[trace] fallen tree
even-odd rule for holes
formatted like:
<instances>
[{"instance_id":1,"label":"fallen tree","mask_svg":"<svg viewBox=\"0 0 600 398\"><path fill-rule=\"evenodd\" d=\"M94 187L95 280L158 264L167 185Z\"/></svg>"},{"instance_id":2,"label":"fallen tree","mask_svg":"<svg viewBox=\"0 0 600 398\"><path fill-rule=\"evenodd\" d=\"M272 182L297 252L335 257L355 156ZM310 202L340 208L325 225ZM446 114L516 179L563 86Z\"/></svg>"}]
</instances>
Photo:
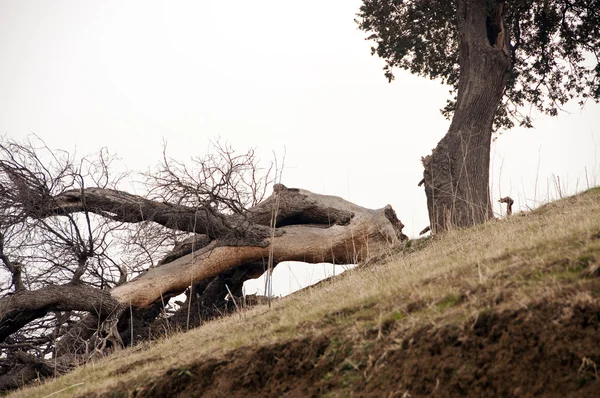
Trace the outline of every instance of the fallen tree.
<instances>
[{"instance_id":1,"label":"fallen tree","mask_svg":"<svg viewBox=\"0 0 600 398\"><path fill-rule=\"evenodd\" d=\"M34 379L59 373L78 363L171 330L184 330L231 309L235 299L241 295L243 283L286 261L345 263L358 263L396 247L407 237L402 234L403 226L390 206L376 210L366 209L338 197L323 195L275 184L271 195L263 200L260 192L267 184L267 177L257 178L257 169L252 152L237 157L229 147L217 146L217 156L197 160L198 173L165 158L160 170L149 177L150 188L144 197L125 192L109 184L108 162L104 154L85 174L66 153L53 167L42 162L34 146L10 142L1 144L0 175L1 219L0 260L10 274L0 302L0 343L5 350L0 360L0 390L8 390ZM128 235L125 248L139 247L131 252L138 263L133 266L126 256L114 258L111 238ZM188 298L176 308L169 304L172 298L183 293ZM173 248L167 252L158 249L170 244ZM143 261L134 254L146 253ZM94 181L96 186L87 186L87 181Z\"/></svg>"}]
</instances>

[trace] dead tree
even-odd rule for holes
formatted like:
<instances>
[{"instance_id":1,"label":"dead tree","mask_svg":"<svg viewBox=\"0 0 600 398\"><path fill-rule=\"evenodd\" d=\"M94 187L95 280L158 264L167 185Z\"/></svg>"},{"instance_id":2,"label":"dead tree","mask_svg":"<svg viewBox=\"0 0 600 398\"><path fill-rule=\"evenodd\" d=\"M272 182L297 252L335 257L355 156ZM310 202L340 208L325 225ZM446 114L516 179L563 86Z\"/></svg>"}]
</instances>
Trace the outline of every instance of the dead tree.
<instances>
[{"instance_id":1,"label":"dead tree","mask_svg":"<svg viewBox=\"0 0 600 398\"><path fill-rule=\"evenodd\" d=\"M38 151L48 149L4 141L0 147L0 260L7 273L0 303L0 343L5 350L0 359L0 390L12 389L32 379L57 374L75 365L124 345L130 345L168 330L185 330L232 307L224 299L227 294L240 295L244 281L261 275L269 262L274 266L283 261L357 263L391 250L407 238L402 233L403 226L390 206L375 210L363 208L338 197L323 195L275 184L271 196L262 200L269 177L261 176L252 152L237 156L230 147L217 145L217 153L195 161L196 171L165 157L160 168L148 177L148 193L142 196L119 190L111 180L105 155L83 168L66 154L49 156L55 161L51 166L44 163ZM178 310L168 313L170 299L182 293L188 297ZM123 255L109 256L116 248L110 243L119 240Z\"/></svg>"},{"instance_id":2,"label":"dead tree","mask_svg":"<svg viewBox=\"0 0 600 398\"><path fill-rule=\"evenodd\" d=\"M502 198L501 198L497 201L500 203L506 203L507 207L507 216L513 215L512 214L512 207L514 203L514 200L511 198L507 196Z\"/></svg>"}]
</instances>

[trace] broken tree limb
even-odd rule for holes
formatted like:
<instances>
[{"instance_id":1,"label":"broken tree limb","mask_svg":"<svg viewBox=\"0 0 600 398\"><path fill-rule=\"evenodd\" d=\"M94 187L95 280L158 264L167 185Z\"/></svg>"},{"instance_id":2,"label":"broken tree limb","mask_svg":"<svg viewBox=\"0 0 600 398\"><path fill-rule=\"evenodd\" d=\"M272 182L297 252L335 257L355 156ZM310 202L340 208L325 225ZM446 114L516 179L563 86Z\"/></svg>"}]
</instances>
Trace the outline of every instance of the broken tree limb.
<instances>
[{"instance_id":1,"label":"broken tree limb","mask_svg":"<svg viewBox=\"0 0 600 398\"><path fill-rule=\"evenodd\" d=\"M97 335L101 344L99 350L104 350L107 343L117 348L121 342L117 324L128 307L133 314L145 314L146 309L150 309L148 320L143 324L148 327L162 307L161 300L183 292L191 285L207 285L200 293L197 303L200 307L210 305L220 297L224 283L231 283L231 292L238 291L245 280L261 273L271 252L275 265L283 261L357 263L385 253L407 239L402 233L403 225L390 206L375 210L367 209L335 196L320 195L302 189L289 189L282 185L276 185L272 196L242 215L224 215L225 225L234 225L239 230L216 238L208 234L195 236L181 243L157 266L149 269L143 274L108 291L81 284L51 285L33 291L21 290L0 299L0 340L4 339L31 321L41 318L51 311L85 311L90 314L69 330L57 344L56 351L67 364ZM146 208L158 209L156 213L141 212L134 217L114 210L115 202L97 200L85 210L117 218L122 215L121 221L132 220L163 221L167 225L187 228L185 223L172 223L167 220L170 209L164 214L159 214L162 206L144 201ZM22 364L0 381L8 388L15 385L15 377L21 377L19 383L28 382L35 364ZM59 200L53 200L55 215L62 211L57 205L63 203L66 212L76 211L72 202ZM257 236L256 231L272 231L267 225L271 223L270 217L276 217L274 232ZM143 338L123 332L129 342ZM85 189L84 194L97 194L101 191ZM278 202L278 213L273 215L272 205ZM113 193L111 197L132 197Z\"/></svg>"},{"instance_id":2,"label":"broken tree limb","mask_svg":"<svg viewBox=\"0 0 600 398\"><path fill-rule=\"evenodd\" d=\"M507 216L513 215L512 214L512 207L514 203L514 200L511 198L507 196L498 200L498 202L507 204Z\"/></svg>"},{"instance_id":3,"label":"broken tree limb","mask_svg":"<svg viewBox=\"0 0 600 398\"><path fill-rule=\"evenodd\" d=\"M273 195L257 206L250 209L244 218L229 216L239 228L246 228L233 239L229 233L221 239L214 239L209 242L203 236L197 237L199 249L162 265L150 269L144 274L111 290L110 294L82 285L49 286L35 291L18 292L0 300L0 320L4 328L3 334L7 336L30 321L38 318L53 310L80 310L98 314L114 311L117 305L146 307L168 294L177 294L184 291L191 285L248 264L266 262L271 246L274 264L284 261L347 263L356 263L388 251L407 238L402 233L403 226L390 206L377 210L367 209L335 196L322 195L299 189L289 189L280 184L275 186ZM134 217L115 210L115 201L87 200L91 197L107 190L84 189L88 209L101 215L111 211L113 217L123 213L123 220L139 220L143 216L152 221L165 220L165 224L181 226L186 224L170 224L166 216L173 213L167 205L165 214L159 212L163 204L144 202L147 208L156 209L155 213L141 212ZM256 231L255 226L268 223L267 213L279 194L279 210L276 216L277 226L272 237L268 234L261 237L247 231ZM76 201L65 200L62 196L53 201L54 206L65 206L64 211L75 211ZM132 199L133 195L111 192L110 197ZM63 207L55 207L53 212L58 212ZM182 247L184 253L190 248ZM84 294L81 289L90 289Z\"/></svg>"},{"instance_id":4,"label":"broken tree limb","mask_svg":"<svg viewBox=\"0 0 600 398\"><path fill-rule=\"evenodd\" d=\"M121 191L104 188L86 188L81 190L72 190L64 192L37 206L39 210L36 216L43 218L54 215L67 214L81 212L85 210L113 220L131 223L146 221L152 221L172 229L203 234L213 237L220 237L231 234L234 227L228 224L227 217L214 211L209 208L202 206L196 208L151 200L140 196Z\"/></svg>"},{"instance_id":5,"label":"broken tree limb","mask_svg":"<svg viewBox=\"0 0 600 398\"><path fill-rule=\"evenodd\" d=\"M288 189L279 185L271 197L264 202L269 203L273 195L282 195L279 205L278 222L284 226L277 228L277 233L272 241L266 238L261 244L250 242L245 245L238 241L235 246L223 244L217 240L200 249L161 266L150 270L142 276L116 288L111 291L112 297L119 302L141 307L150 305L164 294L184 291L190 284L213 277L241 265L262 260L268 258L271 244L275 263L289 261L345 263L357 263L373 255L381 254L397 245L406 238L402 233L402 225L390 206L376 210L366 209L338 197L317 194L299 189ZM259 203L260 214L264 217L265 205ZM325 220L328 211L335 216ZM341 221L346 225L334 224Z\"/></svg>"},{"instance_id":6,"label":"broken tree limb","mask_svg":"<svg viewBox=\"0 0 600 398\"><path fill-rule=\"evenodd\" d=\"M68 329L56 344L55 351L60 368L47 368L42 360L24 362L14 356L15 365L12 370L0 376L0 391L15 388L41 375L59 374L73 364L88 357L87 346L101 352L151 337L166 319L157 318L164 305L164 299L183 292L192 284L198 289L187 296L194 306L197 319L192 320L192 325L201 324L203 317L210 318L223 308L218 302L224 298L223 289L228 287L233 295L238 294L244 281L261 274L271 251L274 266L283 261L356 263L384 254L408 238L402 234L403 225L390 206L375 210L367 209L335 196L321 195L299 189L289 189L282 185L276 185L272 196L241 215L222 215L223 225L236 227L235 231L212 229L208 226L193 229L207 234L197 234L178 245L160 263L143 274L108 291L78 283L45 286L35 291L21 290L0 299L0 340L4 340L28 323L45 316L50 311L85 311L89 314ZM105 190L85 189L86 210L122 221L153 221L187 231L192 213L178 210L176 222L169 221L168 216L174 214L168 206L145 200L141 202L145 210L154 209L155 213L137 210L136 216L129 215L112 200L87 200L90 196L104 194ZM54 209L44 217L63 212L76 212L76 201L69 201L63 196L52 200ZM173 316L173 322L189 320L188 307ZM114 190L109 196L134 201L132 197ZM272 217L276 220L274 230L266 226L272 223ZM135 336L129 326L137 324ZM276 202L278 211L273 215L273 206ZM133 201L127 205L134 211Z\"/></svg>"},{"instance_id":7,"label":"broken tree limb","mask_svg":"<svg viewBox=\"0 0 600 398\"><path fill-rule=\"evenodd\" d=\"M211 238L251 238L254 243L270 236L269 229L274 201L274 194L244 214L220 214L209 208L201 206L196 208L155 201L121 191L103 188L86 188L82 190L70 190L36 204L36 218L44 218L56 215L87 211L117 221L132 223L151 221L172 229L203 234ZM279 198L280 203L276 221L277 226L297 224L342 225L348 223L352 215L350 210L336 208L334 203L316 202L313 197L298 189L289 189L281 184L276 184L273 191Z\"/></svg>"},{"instance_id":8,"label":"broken tree limb","mask_svg":"<svg viewBox=\"0 0 600 398\"><path fill-rule=\"evenodd\" d=\"M158 329L181 330L232 310L233 300L225 301L225 295L240 296L244 280L255 277L282 261L295 260L313 262L354 263L383 255L406 238L402 233L403 226L390 206L377 210L366 209L336 197L317 194L276 184L270 197L259 203L267 178L259 178L251 156L234 157L226 150L220 154L225 158L198 159L199 172L187 169L185 165L169 160L151 177L150 196L133 195L116 189L116 182L111 182L104 155L85 172L65 154L50 157L56 161L51 168L45 165L32 145L0 144L0 186L1 200L0 262L12 275L12 291L0 299L0 338L7 350L0 363L0 389L13 388L37 377L60 373L64 369L45 366L46 353L53 352L53 363L73 364L158 335ZM120 259L111 257L109 242L123 231L132 234L125 239L126 248L134 251ZM185 291L187 299L182 309L168 307L169 299ZM175 248L159 262L157 257L167 242L175 242ZM132 280L127 281L127 270L136 271L157 263ZM83 181L92 181L100 187L87 187ZM166 318L159 314L174 314Z\"/></svg>"},{"instance_id":9,"label":"broken tree limb","mask_svg":"<svg viewBox=\"0 0 600 398\"><path fill-rule=\"evenodd\" d=\"M0 298L0 342L4 341L9 335L15 332L28 323L35 319L41 318L51 311L77 310L84 311L102 316L114 312L120 303L114 299L108 291L96 289L86 285L70 284L68 285L50 285L34 291L22 290L10 295Z\"/></svg>"}]
</instances>

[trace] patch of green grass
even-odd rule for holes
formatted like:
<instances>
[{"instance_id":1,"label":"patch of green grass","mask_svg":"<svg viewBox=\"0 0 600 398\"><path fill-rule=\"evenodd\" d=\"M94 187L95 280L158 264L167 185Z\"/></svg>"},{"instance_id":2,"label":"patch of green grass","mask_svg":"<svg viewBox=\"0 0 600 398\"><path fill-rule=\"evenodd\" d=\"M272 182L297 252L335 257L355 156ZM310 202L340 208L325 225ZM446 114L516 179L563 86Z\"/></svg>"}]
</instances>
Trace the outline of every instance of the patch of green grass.
<instances>
[{"instance_id":1,"label":"patch of green grass","mask_svg":"<svg viewBox=\"0 0 600 398\"><path fill-rule=\"evenodd\" d=\"M578 258L579 266L576 268L582 268L581 271L586 268L592 263L596 260L593 254L583 254Z\"/></svg>"},{"instance_id":2,"label":"patch of green grass","mask_svg":"<svg viewBox=\"0 0 600 398\"><path fill-rule=\"evenodd\" d=\"M441 312L447 309L455 306L459 304L460 304L461 300L459 296L455 294L450 294L446 296L441 300L441 301L436 304L436 307L437 311Z\"/></svg>"},{"instance_id":3,"label":"patch of green grass","mask_svg":"<svg viewBox=\"0 0 600 398\"><path fill-rule=\"evenodd\" d=\"M325 356L330 357L333 362L338 360L343 357L347 357L350 355L351 351L348 344L347 344L337 336L333 336L335 337L330 338L330 342L325 352Z\"/></svg>"},{"instance_id":4,"label":"patch of green grass","mask_svg":"<svg viewBox=\"0 0 600 398\"><path fill-rule=\"evenodd\" d=\"M348 370L342 375L342 379L341 381L342 387L349 387L359 383L362 379L362 375L355 369L350 365L349 364L350 368L344 370Z\"/></svg>"},{"instance_id":5,"label":"patch of green grass","mask_svg":"<svg viewBox=\"0 0 600 398\"><path fill-rule=\"evenodd\" d=\"M587 268L587 264L580 264L572 267L568 267L566 271L567 272L573 274L579 274L584 271Z\"/></svg>"},{"instance_id":6,"label":"patch of green grass","mask_svg":"<svg viewBox=\"0 0 600 398\"><path fill-rule=\"evenodd\" d=\"M404 245L402 252L407 253L411 253L419 251L425 249L429 244L432 238L430 235L426 237L414 239L409 239Z\"/></svg>"},{"instance_id":7,"label":"patch of green grass","mask_svg":"<svg viewBox=\"0 0 600 398\"><path fill-rule=\"evenodd\" d=\"M297 328L293 325L284 325L274 330L274 332L282 336L293 337L297 335Z\"/></svg>"},{"instance_id":8,"label":"patch of green grass","mask_svg":"<svg viewBox=\"0 0 600 398\"><path fill-rule=\"evenodd\" d=\"M585 196L585 194L594 193L599 193L600 195L600 186L592 188L591 188L583 193Z\"/></svg>"},{"instance_id":9,"label":"patch of green grass","mask_svg":"<svg viewBox=\"0 0 600 398\"><path fill-rule=\"evenodd\" d=\"M177 374L178 377L182 377L186 376L188 377L192 377L192 374L190 370L189 369L181 368Z\"/></svg>"},{"instance_id":10,"label":"patch of green grass","mask_svg":"<svg viewBox=\"0 0 600 398\"><path fill-rule=\"evenodd\" d=\"M584 387L588 382L594 379L594 378L587 375L582 375L577 377L577 388L580 389Z\"/></svg>"},{"instance_id":11,"label":"patch of green grass","mask_svg":"<svg viewBox=\"0 0 600 398\"><path fill-rule=\"evenodd\" d=\"M570 281L574 281L580 279L581 274L585 269L586 267L579 265L578 266L568 267L563 270L552 272L548 275L553 278L556 278L561 280Z\"/></svg>"},{"instance_id":12,"label":"patch of green grass","mask_svg":"<svg viewBox=\"0 0 600 398\"><path fill-rule=\"evenodd\" d=\"M384 316L379 319L377 323L377 327L382 327L385 329L390 328L393 323L399 322L405 319L406 319L407 315L405 312L398 311L394 311Z\"/></svg>"},{"instance_id":13,"label":"patch of green grass","mask_svg":"<svg viewBox=\"0 0 600 398\"><path fill-rule=\"evenodd\" d=\"M395 311L391 314L390 318L395 321L400 321L405 318L406 318L406 314L402 312L396 311Z\"/></svg>"},{"instance_id":14,"label":"patch of green grass","mask_svg":"<svg viewBox=\"0 0 600 398\"><path fill-rule=\"evenodd\" d=\"M349 371L356 370L355 367L356 365L353 364L347 361L348 362L344 362L341 368L342 371Z\"/></svg>"}]
</instances>

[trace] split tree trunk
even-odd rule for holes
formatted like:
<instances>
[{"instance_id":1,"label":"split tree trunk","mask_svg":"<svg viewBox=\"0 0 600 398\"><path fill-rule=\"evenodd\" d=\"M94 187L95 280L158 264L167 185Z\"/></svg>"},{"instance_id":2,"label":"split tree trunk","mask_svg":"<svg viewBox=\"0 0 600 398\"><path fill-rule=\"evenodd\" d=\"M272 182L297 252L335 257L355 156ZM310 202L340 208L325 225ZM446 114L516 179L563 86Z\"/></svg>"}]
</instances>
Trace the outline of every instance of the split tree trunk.
<instances>
[{"instance_id":1,"label":"split tree trunk","mask_svg":"<svg viewBox=\"0 0 600 398\"><path fill-rule=\"evenodd\" d=\"M152 220L172 228L204 232L209 235L196 235L193 253L189 244L178 247L158 266L150 269L144 274L111 290L109 294L98 290L98 297L106 296L102 305L111 305L107 311L101 311L95 294L79 295L78 290L93 288L75 284L45 287L37 291L22 290L0 299L0 342L30 321L45 315L49 311L82 310L99 315L114 311L116 306L148 307L166 296L180 294L192 285L243 267L243 275L231 274L228 278L238 284L247 278L257 276L257 269L271 258L272 266L284 261L347 263L357 263L373 256L377 256L395 247L407 238L402 233L403 226L390 206L377 210L366 209L337 197L317 194L299 189L290 189L278 183L274 188L273 195L243 215L227 215L209 214L201 209L205 217L198 217L197 209L155 202L122 192L95 188L68 192L40 205L42 218L67 212L89 211L118 220L133 222ZM79 299L73 305L71 292ZM216 221L218 228L211 226L211 219ZM178 221L173 223L171 215ZM273 219L276 225L270 227Z\"/></svg>"},{"instance_id":2,"label":"split tree trunk","mask_svg":"<svg viewBox=\"0 0 600 398\"><path fill-rule=\"evenodd\" d=\"M95 289L80 282L57 286L50 285L34 291L21 289L0 299L0 344L28 323L53 311L86 311L89 315L73 326L55 344L56 362L62 366L49 373L60 372L75 361L86 360L89 346L95 351L104 350L110 345L131 344L150 329L164 305L164 300L184 292L191 285L195 286L188 298L199 314L214 311L217 298L224 302L225 290L238 294L244 281L262 273L271 258L272 267L284 261L355 263L386 253L408 238L402 234L403 226L390 206L375 210L363 208L338 197L322 195L299 189L290 189L278 183L269 198L242 214L228 215L215 213L208 210L156 202L123 192L97 188L69 191L54 197L36 200L37 218L44 218L67 213L86 211L124 222L154 221L171 228L198 233L179 245L155 267L143 274L109 291ZM27 357L15 358L13 368L0 376L0 391L22 385L38 374L35 369L47 369L46 362ZM185 322L175 327L185 329ZM178 321L187 318L175 315ZM127 319L131 313L134 319Z\"/></svg>"},{"instance_id":3,"label":"split tree trunk","mask_svg":"<svg viewBox=\"0 0 600 398\"><path fill-rule=\"evenodd\" d=\"M490 150L493 120L503 94L508 78L510 66L510 57L507 48L508 39L503 26L502 15L503 1L497 4L497 17L486 19L486 0L459 0L457 16L460 39L459 49L460 65L460 74L456 107L449 130L430 155L423 158L425 189L432 233L440 232L456 227L466 227L482 223L492 217L492 211L489 190L489 176ZM495 30L492 36L488 38L489 24L498 24L502 29Z\"/></svg>"},{"instance_id":4,"label":"split tree trunk","mask_svg":"<svg viewBox=\"0 0 600 398\"><path fill-rule=\"evenodd\" d=\"M246 243L243 239L237 239L234 245L224 244L217 239L201 249L156 268L150 270L142 276L112 290L112 297L122 303L142 307L148 306L165 294L183 292L190 284L216 276L242 265L259 262L267 263L270 255L274 264L286 261L299 261L311 263L329 262L341 264L356 263L390 250L406 238L402 233L403 227L390 206L377 210L366 209L337 197L322 195L299 189L290 189L278 184L272 197L250 210L249 219L265 222L269 219L264 217L275 210L277 214L277 224L272 236L257 243L251 236Z\"/></svg>"}]
</instances>

